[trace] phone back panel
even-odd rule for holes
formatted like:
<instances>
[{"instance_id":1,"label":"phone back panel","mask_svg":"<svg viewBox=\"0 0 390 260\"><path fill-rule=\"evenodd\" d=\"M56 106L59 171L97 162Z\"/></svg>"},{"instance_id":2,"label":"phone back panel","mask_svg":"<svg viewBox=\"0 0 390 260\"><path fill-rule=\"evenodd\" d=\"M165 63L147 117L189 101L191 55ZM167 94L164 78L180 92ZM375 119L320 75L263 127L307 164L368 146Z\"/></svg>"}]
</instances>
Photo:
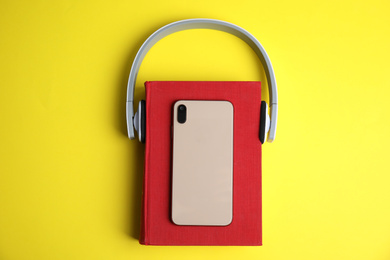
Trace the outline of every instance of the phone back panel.
<instances>
[{"instance_id":1,"label":"phone back panel","mask_svg":"<svg viewBox=\"0 0 390 260\"><path fill-rule=\"evenodd\" d=\"M232 214L233 200L233 105L227 101L210 101L182 100L176 102L173 109L173 128L172 195L172 221L178 225L218 225L222 226L229 225L233 218ZM186 105L186 123L178 123L178 105Z\"/></svg>"}]
</instances>

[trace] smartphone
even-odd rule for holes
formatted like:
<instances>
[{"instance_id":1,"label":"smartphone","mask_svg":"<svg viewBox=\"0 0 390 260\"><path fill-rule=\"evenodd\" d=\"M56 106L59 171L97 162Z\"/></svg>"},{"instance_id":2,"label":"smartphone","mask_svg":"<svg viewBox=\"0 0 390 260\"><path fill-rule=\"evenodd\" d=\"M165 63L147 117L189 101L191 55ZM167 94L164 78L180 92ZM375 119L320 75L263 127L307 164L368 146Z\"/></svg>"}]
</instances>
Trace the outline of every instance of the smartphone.
<instances>
[{"instance_id":1,"label":"smartphone","mask_svg":"<svg viewBox=\"0 0 390 260\"><path fill-rule=\"evenodd\" d=\"M173 141L172 170L172 198L171 217L173 222L178 225L226 226L232 222L233 218L233 123L234 109L232 103L228 101L179 100L175 103L173 109L173 118L172 137Z\"/></svg>"}]
</instances>

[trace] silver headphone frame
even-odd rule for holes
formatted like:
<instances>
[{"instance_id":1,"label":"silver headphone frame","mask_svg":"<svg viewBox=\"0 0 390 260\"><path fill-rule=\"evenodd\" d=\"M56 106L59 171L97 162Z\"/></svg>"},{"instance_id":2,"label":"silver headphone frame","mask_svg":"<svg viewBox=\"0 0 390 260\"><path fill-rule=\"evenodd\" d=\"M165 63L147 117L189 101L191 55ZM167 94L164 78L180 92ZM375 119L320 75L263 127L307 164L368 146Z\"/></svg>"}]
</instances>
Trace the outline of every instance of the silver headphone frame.
<instances>
[{"instance_id":1,"label":"silver headphone frame","mask_svg":"<svg viewBox=\"0 0 390 260\"><path fill-rule=\"evenodd\" d=\"M254 36L244 29L231 23L219 20L211 19L190 19L174 22L160 28L147 38L138 51L132 65L128 81L127 90L126 112L128 135L130 139L134 139L134 112L133 107L136 78L142 62L147 53L158 41L167 36L176 32L192 29L211 29L226 32L236 36L245 42L254 50L261 62L265 71L269 90L269 102L271 118L270 119L270 126L267 141L272 143L275 139L277 122L278 104L277 87L273 68L270 60L265 50L260 43Z\"/></svg>"}]
</instances>

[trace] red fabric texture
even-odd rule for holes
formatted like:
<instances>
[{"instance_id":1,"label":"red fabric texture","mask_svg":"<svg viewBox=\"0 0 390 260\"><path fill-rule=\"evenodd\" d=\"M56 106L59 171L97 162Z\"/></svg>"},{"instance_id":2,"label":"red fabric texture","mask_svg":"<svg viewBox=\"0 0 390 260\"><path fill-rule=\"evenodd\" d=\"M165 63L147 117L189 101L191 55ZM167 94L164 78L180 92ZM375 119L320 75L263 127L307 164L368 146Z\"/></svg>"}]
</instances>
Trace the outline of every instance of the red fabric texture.
<instances>
[{"instance_id":1,"label":"red fabric texture","mask_svg":"<svg viewBox=\"0 0 390 260\"><path fill-rule=\"evenodd\" d=\"M261 245L262 241L261 152L261 143L259 139L260 112L261 100L261 82L226 82L154 81L145 83L146 91L146 131L143 204L140 243L147 245ZM171 130L173 110L173 104L179 100L226 100L231 102L234 107L233 202L233 222L227 226L177 226L171 220L171 175L172 147Z\"/></svg>"}]
</instances>

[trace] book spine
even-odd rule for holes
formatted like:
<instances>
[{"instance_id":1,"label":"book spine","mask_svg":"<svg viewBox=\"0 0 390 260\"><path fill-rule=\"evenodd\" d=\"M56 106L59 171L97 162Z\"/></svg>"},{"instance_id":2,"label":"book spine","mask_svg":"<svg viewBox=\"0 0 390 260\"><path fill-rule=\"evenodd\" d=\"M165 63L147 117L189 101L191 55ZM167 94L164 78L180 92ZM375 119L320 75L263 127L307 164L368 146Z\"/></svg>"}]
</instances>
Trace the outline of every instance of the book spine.
<instances>
[{"instance_id":1,"label":"book spine","mask_svg":"<svg viewBox=\"0 0 390 260\"><path fill-rule=\"evenodd\" d=\"M147 137L145 140L145 150L144 163L143 184L142 198L141 219L141 228L139 242L140 244L147 245L149 240L148 233L148 225L147 221L148 217L148 210L147 212L148 206L148 188L147 190L148 184L148 175L149 169L148 165L149 157L149 141ZM148 82L145 83L146 93L146 97L147 99L148 91ZM146 136L149 136L148 130L149 130L147 126L146 131Z\"/></svg>"},{"instance_id":2,"label":"book spine","mask_svg":"<svg viewBox=\"0 0 390 260\"><path fill-rule=\"evenodd\" d=\"M147 233L148 226L147 219L147 205L148 201L147 190L147 184L148 180L147 176L148 172L147 161L147 157L148 155L145 148L145 161L143 177L143 184L141 213L141 228L139 241L141 245L142 244L146 245L148 240Z\"/></svg>"},{"instance_id":3,"label":"book spine","mask_svg":"<svg viewBox=\"0 0 390 260\"><path fill-rule=\"evenodd\" d=\"M143 186L142 189L142 198L141 217L141 230L140 234L139 243L143 245L146 245L146 228L147 226L146 219L147 214L146 211L147 206L146 208L147 199L145 185L146 187L146 179L145 174L146 176L146 169L144 172Z\"/></svg>"}]
</instances>

